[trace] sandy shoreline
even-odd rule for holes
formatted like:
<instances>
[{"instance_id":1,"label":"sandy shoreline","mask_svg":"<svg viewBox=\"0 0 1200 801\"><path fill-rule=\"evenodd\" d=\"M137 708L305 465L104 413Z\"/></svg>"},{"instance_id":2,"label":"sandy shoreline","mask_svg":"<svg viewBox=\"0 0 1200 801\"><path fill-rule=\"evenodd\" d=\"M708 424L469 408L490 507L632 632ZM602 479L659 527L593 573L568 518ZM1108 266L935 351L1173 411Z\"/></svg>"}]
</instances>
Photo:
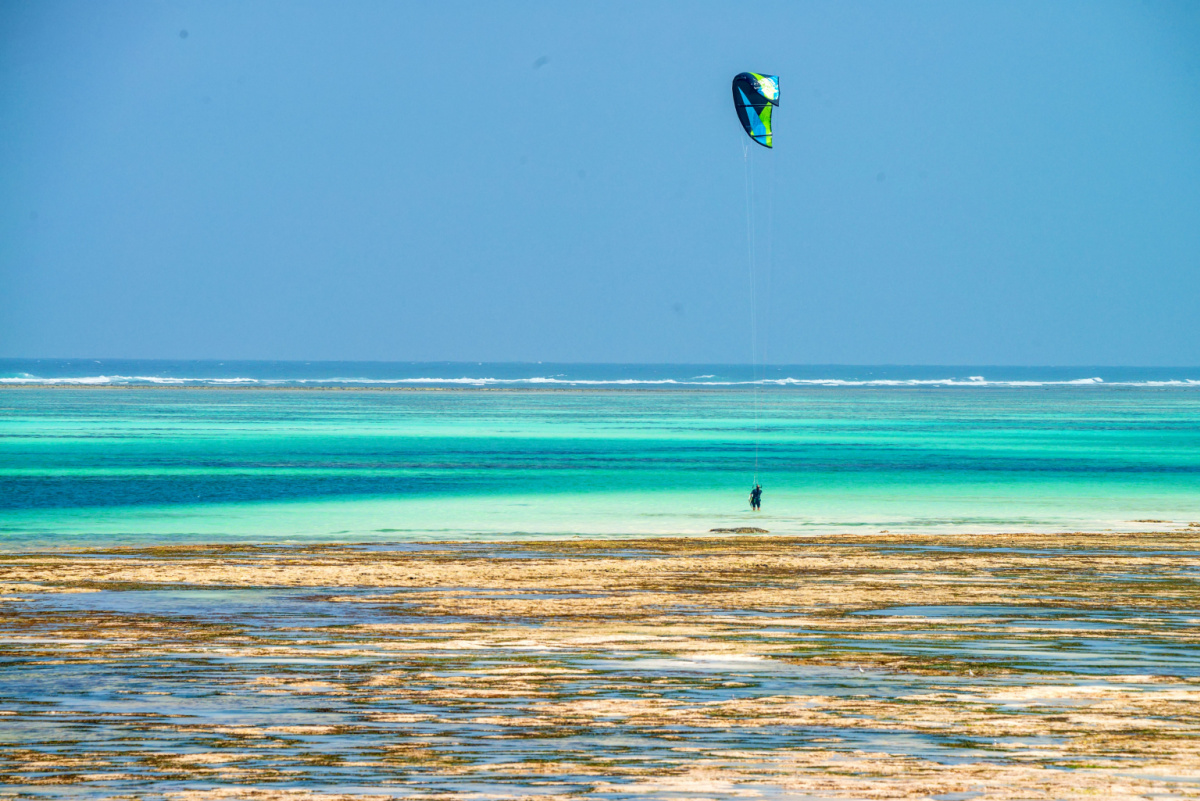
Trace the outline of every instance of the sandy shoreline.
<instances>
[{"instance_id":1,"label":"sandy shoreline","mask_svg":"<svg viewBox=\"0 0 1200 801\"><path fill-rule=\"evenodd\" d=\"M426 544L389 548L205 546L0 555L4 716L15 736L0 740L0 790L74 786L91 794L292 797L332 794L464 798L654 797L721 798L789 794L834 797L1200 797L1200 528L1168 533L975 536L756 538Z\"/></svg>"}]
</instances>

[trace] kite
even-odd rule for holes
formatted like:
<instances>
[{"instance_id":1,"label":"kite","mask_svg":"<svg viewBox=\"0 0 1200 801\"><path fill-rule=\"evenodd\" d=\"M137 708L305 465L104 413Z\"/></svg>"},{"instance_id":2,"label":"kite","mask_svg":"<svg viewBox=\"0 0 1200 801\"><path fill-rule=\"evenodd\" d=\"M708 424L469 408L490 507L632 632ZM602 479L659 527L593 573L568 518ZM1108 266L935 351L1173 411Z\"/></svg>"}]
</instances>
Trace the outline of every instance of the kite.
<instances>
[{"instance_id":1,"label":"kite","mask_svg":"<svg viewBox=\"0 0 1200 801\"><path fill-rule=\"evenodd\" d=\"M734 77L732 85L733 98L739 119L746 132L755 142L768 148L773 148L772 119L772 109L779 104L779 77L748 72L744 72Z\"/></svg>"}]
</instances>

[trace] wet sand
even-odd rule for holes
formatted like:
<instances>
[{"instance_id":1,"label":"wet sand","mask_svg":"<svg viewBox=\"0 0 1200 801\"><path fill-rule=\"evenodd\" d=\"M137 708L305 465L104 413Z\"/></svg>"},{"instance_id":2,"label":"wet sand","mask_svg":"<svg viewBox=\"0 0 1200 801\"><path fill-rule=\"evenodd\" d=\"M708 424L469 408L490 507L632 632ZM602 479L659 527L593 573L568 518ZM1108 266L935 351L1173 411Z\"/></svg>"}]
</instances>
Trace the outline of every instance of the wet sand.
<instances>
[{"instance_id":1,"label":"wet sand","mask_svg":"<svg viewBox=\"0 0 1200 801\"><path fill-rule=\"evenodd\" d=\"M774 537L299 547L178 547L0 555L0 795L172 797L687 798L1067 798L1200 797L1200 526L1172 525L1168 531L1138 534Z\"/></svg>"}]
</instances>

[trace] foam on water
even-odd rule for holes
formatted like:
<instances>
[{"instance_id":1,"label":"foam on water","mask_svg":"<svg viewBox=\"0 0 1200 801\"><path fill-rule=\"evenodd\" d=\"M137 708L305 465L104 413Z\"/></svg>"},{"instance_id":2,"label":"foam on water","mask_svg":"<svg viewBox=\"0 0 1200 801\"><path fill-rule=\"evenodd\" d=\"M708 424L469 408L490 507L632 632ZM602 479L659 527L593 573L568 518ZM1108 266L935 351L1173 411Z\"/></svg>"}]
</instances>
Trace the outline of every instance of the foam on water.
<instances>
[{"instance_id":1,"label":"foam on water","mask_svg":"<svg viewBox=\"0 0 1200 801\"><path fill-rule=\"evenodd\" d=\"M118 386L139 385L183 386L224 386L233 385L270 387L339 386L515 386L557 385L567 387L647 387L662 386L701 387L804 386L823 387L1018 387L1088 386L1149 387L1200 387L1200 380L1184 379L1106 382L1099 377L1052 381L988 380L981 377L960 378L851 380L831 378L798 378L790 377L737 381L619 378L609 379L572 379L547 376L533 376L525 378L508 378L463 376L457 377L419 377L380 379L353 377L264 379L244 377L223 378L105 375L55 377L23 376L0 378L0 384L43 386L68 385Z\"/></svg>"},{"instance_id":2,"label":"foam on water","mask_svg":"<svg viewBox=\"0 0 1200 801\"><path fill-rule=\"evenodd\" d=\"M586 365L495 363L218 362L208 361L54 360L0 360L0 385L157 386L256 386L271 387L348 386L381 387L425 386L516 387L528 386L620 388L625 387L1018 387L1095 386L1200 387L1200 368L990 367L787 365Z\"/></svg>"}]
</instances>

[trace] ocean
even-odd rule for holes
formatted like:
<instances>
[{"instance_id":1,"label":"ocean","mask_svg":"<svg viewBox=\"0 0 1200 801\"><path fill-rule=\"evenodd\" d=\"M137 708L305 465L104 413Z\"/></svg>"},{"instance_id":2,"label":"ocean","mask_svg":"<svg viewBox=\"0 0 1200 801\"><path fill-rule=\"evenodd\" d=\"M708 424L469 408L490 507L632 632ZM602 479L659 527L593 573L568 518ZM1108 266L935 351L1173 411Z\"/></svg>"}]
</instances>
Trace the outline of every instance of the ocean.
<instances>
[{"instance_id":1,"label":"ocean","mask_svg":"<svg viewBox=\"0 0 1200 801\"><path fill-rule=\"evenodd\" d=\"M208 542L389 542L576 537L699 536L714 528L759 527L774 534L1041 531L1139 531L1200 521L1200 368L1084 368L342 363L0 360L0 548L17 549ZM764 487L762 512L751 513L746 497L756 479Z\"/></svg>"}]
</instances>

